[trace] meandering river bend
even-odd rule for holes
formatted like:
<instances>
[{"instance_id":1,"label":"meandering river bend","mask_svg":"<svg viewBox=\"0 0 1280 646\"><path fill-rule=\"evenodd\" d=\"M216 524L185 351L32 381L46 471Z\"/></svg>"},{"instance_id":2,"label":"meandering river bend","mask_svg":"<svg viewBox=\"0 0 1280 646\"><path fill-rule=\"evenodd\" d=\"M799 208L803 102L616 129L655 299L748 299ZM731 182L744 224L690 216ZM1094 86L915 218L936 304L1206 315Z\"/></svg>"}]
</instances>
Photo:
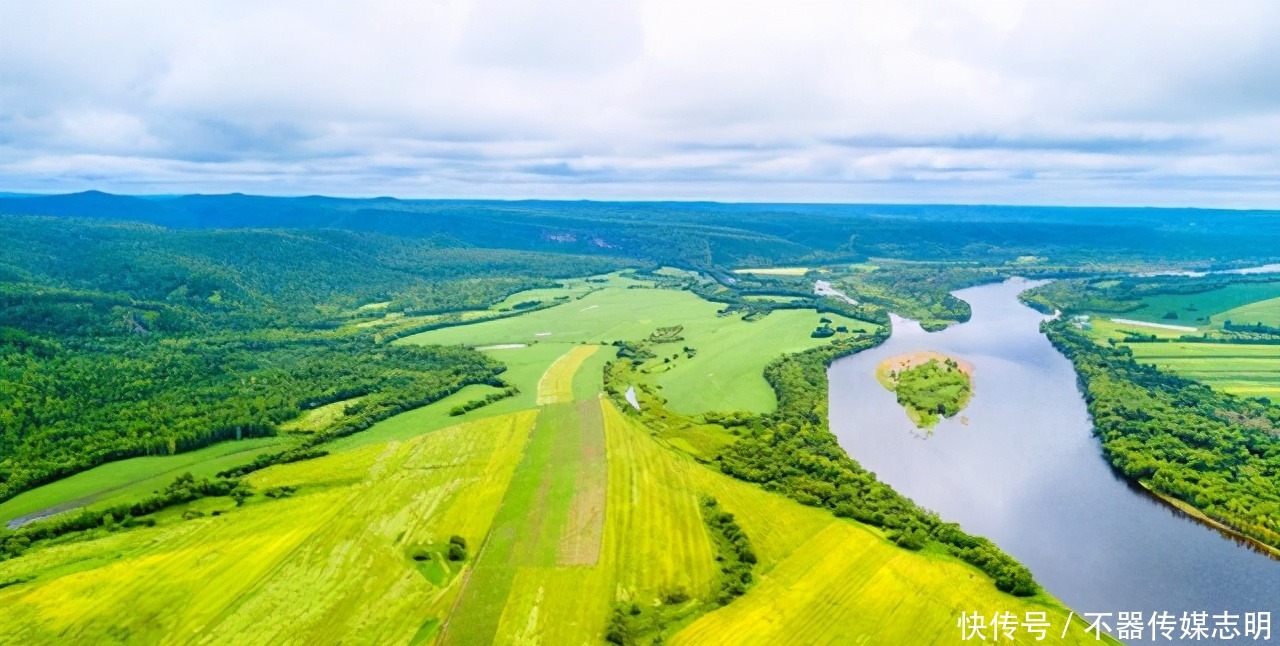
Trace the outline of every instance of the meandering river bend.
<instances>
[{"instance_id":1,"label":"meandering river bend","mask_svg":"<svg viewBox=\"0 0 1280 646\"><path fill-rule=\"evenodd\" d=\"M895 317L893 335L884 345L837 361L830 369L830 426L847 453L886 483L970 532L988 537L1029 567L1043 586L1079 613L1141 611L1146 619L1153 611L1231 613L1270 611L1273 621L1280 621L1280 563L1180 514L1115 474L1102 455L1071 365L1038 330L1044 316L1019 302L1016 295L1037 283L1017 279L954 292L972 306L972 320L937 333L927 333L915 322ZM885 358L916 350L936 350L973 363L974 397L960 416L940 422L930 437L919 436L892 394L875 381L874 368Z\"/></svg>"}]
</instances>

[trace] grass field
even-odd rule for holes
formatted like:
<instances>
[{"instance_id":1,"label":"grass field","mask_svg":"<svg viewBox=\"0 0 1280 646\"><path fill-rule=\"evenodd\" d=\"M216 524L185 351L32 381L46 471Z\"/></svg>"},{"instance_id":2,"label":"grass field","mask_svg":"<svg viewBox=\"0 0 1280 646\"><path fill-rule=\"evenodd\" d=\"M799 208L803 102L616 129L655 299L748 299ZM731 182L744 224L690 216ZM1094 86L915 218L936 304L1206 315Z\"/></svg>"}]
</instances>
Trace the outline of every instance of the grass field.
<instances>
[{"instance_id":1,"label":"grass field","mask_svg":"<svg viewBox=\"0 0 1280 646\"><path fill-rule=\"evenodd\" d=\"M496 311L507 311L522 303L534 301L548 302L565 299L575 299L597 290L605 288L627 288L631 286L646 286L651 283L635 279L625 272L616 272L608 274L590 277L561 280L559 287L535 289L516 293L489 308Z\"/></svg>"},{"instance_id":2,"label":"grass field","mask_svg":"<svg viewBox=\"0 0 1280 646\"><path fill-rule=\"evenodd\" d=\"M346 407L358 402L361 398L357 397L351 399L334 402L306 411L296 419L288 421L280 426L280 430L284 432L307 433L312 433L320 430L344 417Z\"/></svg>"},{"instance_id":3,"label":"grass field","mask_svg":"<svg viewBox=\"0 0 1280 646\"><path fill-rule=\"evenodd\" d=\"M1214 326L1221 326L1225 320L1238 324L1247 324L1260 323L1265 326L1280 327L1280 297L1276 297L1243 305L1212 316L1211 321Z\"/></svg>"},{"instance_id":4,"label":"grass field","mask_svg":"<svg viewBox=\"0 0 1280 646\"><path fill-rule=\"evenodd\" d=\"M170 456L139 457L108 463L28 491L0 504L0 523L7 523L17 518L56 506L105 506L142 497L162 488L179 475L188 471L199 477L213 476L217 472L235 465L251 461L259 454L280 449L294 440L284 437L271 437L225 442L197 450Z\"/></svg>"},{"instance_id":5,"label":"grass field","mask_svg":"<svg viewBox=\"0 0 1280 646\"><path fill-rule=\"evenodd\" d=\"M546 384L555 401L534 410L487 417L426 432L445 401L386 420L324 458L272 467L247 477L256 490L296 486L293 496L274 500L258 496L239 509L222 499L199 500L189 506L222 515L182 521L179 509L165 511L156 527L109 533L36 549L0 565L0 581L21 581L0 588L0 642L180 641L301 644L327 640L390 643L600 643L615 601L657 607L664 595L678 589L690 597L664 635L681 644L800 641L919 643L923 635L939 642L956 641L959 612L1045 610L1058 625L1064 611L1050 598L1019 599L1002 594L978 571L947 556L903 551L875 531L722 475L657 442L647 430L599 397L599 367L611 354L558 343L519 349L520 381ZM718 611L709 601L719 566L697 502L700 494L714 495L746 532L758 557L756 584L745 596ZM453 534L465 538L471 553L462 564L445 559L444 543Z\"/></svg>"},{"instance_id":6,"label":"grass field","mask_svg":"<svg viewBox=\"0 0 1280 646\"><path fill-rule=\"evenodd\" d=\"M1221 319L1228 318L1236 320L1234 316L1224 316L1226 312L1268 299L1280 298L1280 281L1233 284L1223 288L1194 294L1164 294L1147 297L1142 301L1146 307L1130 312L1125 312L1122 317L1138 320L1202 327L1221 324ZM1176 313L1177 319L1164 318L1170 312Z\"/></svg>"},{"instance_id":7,"label":"grass field","mask_svg":"<svg viewBox=\"0 0 1280 646\"><path fill-rule=\"evenodd\" d=\"M110 463L28 491L0 504L0 524L56 506L100 508L137 499L162 488L179 475L189 471L197 477L211 476L220 471L249 462L262 453L277 451L293 442L292 438L283 436L223 443L179 455L136 458ZM508 370L503 376L520 388L521 394L457 416L450 415L451 408L499 391L490 385L471 385L437 402L401 414L376 424L366 431L337 440L326 447L331 452L343 451L393 440L404 440L458 423L531 408L535 405L538 384L550 365L565 352L565 345L539 344L527 348L495 350L491 353L508 364ZM600 389L600 371L610 352L592 354L587 360L590 370L582 370L572 384L579 398L593 397ZM337 417L348 402L340 402L313 410L284 426L285 431L311 430Z\"/></svg>"},{"instance_id":8,"label":"grass field","mask_svg":"<svg viewBox=\"0 0 1280 646\"><path fill-rule=\"evenodd\" d=\"M672 644L879 643L889 644L954 643L960 640L956 622L961 612L1009 611L1021 618L1026 611L1045 611L1060 635L1068 611L1050 597L1015 598L997 591L990 580L970 566L946 555L905 551L893 545L876 531L772 494L689 461L666 458L684 472L692 489L713 495L747 533L759 560L756 571L758 581L742 598L693 622L667 641ZM1097 643L1076 628L1064 643ZM651 445L655 443L632 427L630 441Z\"/></svg>"},{"instance_id":9,"label":"grass field","mask_svg":"<svg viewBox=\"0 0 1280 646\"><path fill-rule=\"evenodd\" d=\"M1090 320L1092 337L1100 342L1112 341L1129 348L1137 360L1204 383L1219 390L1244 397L1267 397L1280 401L1280 346L1243 344L1179 342L1174 340L1155 343L1123 343L1122 339L1131 331L1164 339L1176 339L1185 332L1127 325L1093 316Z\"/></svg>"},{"instance_id":10,"label":"grass field","mask_svg":"<svg viewBox=\"0 0 1280 646\"><path fill-rule=\"evenodd\" d=\"M257 488L289 484L301 487L293 498L251 504L218 517L176 522L42 549L0 564L0 580L34 575L32 582L0 589L0 643L207 641L217 643L306 643L347 640L406 644L416 635L428 635L450 605L459 572L436 554L443 540L456 533L479 545L519 458L534 417L529 413L497 417L400 442L387 443L314 460L272 468L251 477ZM411 554L430 556L419 563Z\"/></svg>"},{"instance_id":11,"label":"grass field","mask_svg":"<svg viewBox=\"0 0 1280 646\"><path fill-rule=\"evenodd\" d=\"M514 317L431 331L400 340L404 343L485 345L533 343L531 348L555 344L606 343L616 340L643 341L659 327L682 325L681 341L655 346L661 356L644 367L653 374L673 410L690 413L713 409L738 409L764 413L775 407L774 394L762 377L763 366L780 354L799 351L827 342L810 336L823 317L811 310L780 310L751 323L737 316L718 316L721 305L703 300L690 292L658 289L613 289L599 290L570 303ZM834 325L871 331L875 325L828 314ZM508 354L525 350L501 350L492 355L506 362ZM696 350L694 358L680 358L685 345ZM671 355L680 356L664 364Z\"/></svg>"},{"instance_id":12,"label":"grass field","mask_svg":"<svg viewBox=\"0 0 1280 646\"><path fill-rule=\"evenodd\" d=\"M456 424L516 410L506 399L458 416L449 415L452 407L501 391L493 386L472 384L467 386L455 393L425 406L405 412L379 422L364 431L331 442L324 447L331 452L341 451L396 440L406 440L418 435Z\"/></svg>"},{"instance_id":13,"label":"grass field","mask_svg":"<svg viewBox=\"0 0 1280 646\"><path fill-rule=\"evenodd\" d=\"M554 362L550 366L539 380L537 387L537 405L571 402L574 398L574 378L584 361L598 351L600 346L594 345L582 345L573 347Z\"/></svg>"},{"instance_id":14,"label":"grass field","mask_svg":"<svg viewBox=\"0 0 1280 646\"><path fill-rule=\"evenodd\" d=\"M1169 342L1171 343L1140 343L1128 344L1137 360L1144 363L1150 363L1178 374L1200 381L1223 391L1243 396L1264 396L1280 400L1280 346L1271 345L1218 344Z\"/></svg>"}]
</instances>

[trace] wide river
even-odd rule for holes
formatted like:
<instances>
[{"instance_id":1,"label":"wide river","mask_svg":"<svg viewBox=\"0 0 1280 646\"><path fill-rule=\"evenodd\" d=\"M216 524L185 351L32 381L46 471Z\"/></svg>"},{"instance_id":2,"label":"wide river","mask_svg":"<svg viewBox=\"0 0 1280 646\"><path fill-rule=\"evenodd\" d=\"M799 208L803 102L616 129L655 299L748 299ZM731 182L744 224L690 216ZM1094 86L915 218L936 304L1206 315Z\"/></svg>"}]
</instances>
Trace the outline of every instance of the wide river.
<instances>
[{"instance_id":1,"label":"wide river","mask_svg":"<svg viewBox=\"0 0 1280 646\"><path fill-rule=\"evenodd\" d=\"M972 306L971 321L929 334L915 322L895 317L892 337L881 346L837 361L829 370L831 428L848 454L897 490L972 533L990 538L1029 568L1043 586L1077 612L1096 613L1119 611L1168 611L1180 616L1185 611L1271 612L1273 623L1280 622L1280 562L1250 549L1174 511L1117 476L1103 458L1070 362L1053 348L1037 326L1046 317L1018 302L1018 293L1037 284L1018 279L954 292ZM936 350L973 363L974 396L967 408L954 419L945 419L926 437L917 432L892 394L875 381L874 368L885 358L916 350Z\"/></svg>"}]
</instances>

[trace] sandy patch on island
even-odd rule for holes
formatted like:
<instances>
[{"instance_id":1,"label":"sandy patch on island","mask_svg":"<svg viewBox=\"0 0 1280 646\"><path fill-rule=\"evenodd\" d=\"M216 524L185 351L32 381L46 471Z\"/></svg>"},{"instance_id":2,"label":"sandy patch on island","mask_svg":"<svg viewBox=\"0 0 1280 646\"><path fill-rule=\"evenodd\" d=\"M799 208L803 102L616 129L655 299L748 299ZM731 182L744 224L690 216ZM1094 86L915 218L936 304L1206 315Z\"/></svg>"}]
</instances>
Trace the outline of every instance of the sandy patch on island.
<instances>
[{"instance_id":1,"label":"sandy patch on island","mask_svg":"<svg viewBox=\"0 0 1280 646\"><path fill-rule=\"evenodd\" d=\"M916 351L895 356L884 360L877 367L877 373L899 372L928 362L935 359L942 363L949 359L953 360L957 365L959 370L966 375L972 377L973 365L969 362L934 351Z\"/></svg>"}]
</instances>

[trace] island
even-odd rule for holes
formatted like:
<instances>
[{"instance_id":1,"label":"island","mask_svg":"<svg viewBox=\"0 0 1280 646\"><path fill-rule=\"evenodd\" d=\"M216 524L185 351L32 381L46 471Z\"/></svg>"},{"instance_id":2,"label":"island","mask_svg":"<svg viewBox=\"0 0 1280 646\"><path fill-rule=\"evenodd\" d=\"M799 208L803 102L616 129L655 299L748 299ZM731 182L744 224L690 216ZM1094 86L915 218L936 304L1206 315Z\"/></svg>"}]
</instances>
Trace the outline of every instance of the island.
<instances>
[{"instance_id":1,"label":"island","mask_svg":"<svg viewBox=\"0 0 1280 646\"><path fill-rule=\"evenodd\" d=\"M932 351L921 351L891 357L878 365L876 371L877 380L886 388L896 393L898 403L902 405L911 421L919 428L930 430L944 417L953 417L967 405L972 395L972 364Z\"/></svg>"}]
</instances>

